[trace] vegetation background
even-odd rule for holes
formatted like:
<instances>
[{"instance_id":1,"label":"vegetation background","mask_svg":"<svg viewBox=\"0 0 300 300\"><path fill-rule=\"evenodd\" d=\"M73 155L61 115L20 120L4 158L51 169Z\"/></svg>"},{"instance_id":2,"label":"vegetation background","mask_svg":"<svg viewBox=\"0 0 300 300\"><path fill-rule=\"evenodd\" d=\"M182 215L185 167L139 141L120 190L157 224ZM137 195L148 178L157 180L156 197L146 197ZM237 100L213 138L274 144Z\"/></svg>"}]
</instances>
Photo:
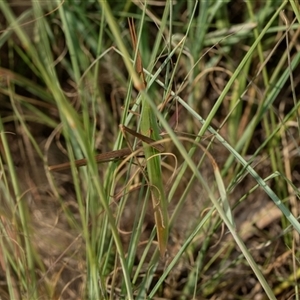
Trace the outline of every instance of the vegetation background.
<instances>
[{"instance_id":1,"label":"vegetation background","mask_svg":"<svg viewBox=\"0 0 300 300\"><path fill-rule=\"evenodd\" d=\"M0 299L299 299L299 183L299 135L300 129L299 116L300 10L298 1L201 1L193 0L145 1L81 1L71 0L35 1L1 0L0 65L1 198L0 221ZM154 160L138 157L135 151L138 140L135 134L122 133L119 123L138 133L148 117L154 116L160 129L161 143L164 147L154 173L163 187L154 210L150 198L159 187L151 182L149 169ZM162 213L163 225L169 232L166 255L159 255L154 216L163 204L163 193L166 197L169 223ZM134 153L129 157L97 164L94 155L128 147ZM70 168L61 172L50 171L48 167L71 161ZM136 50L131 38L128 20L132 20L136 31ZM137 77L145 74L147 88L142 90ZM75 161L85 156L87 167L76 167ZM143 71L136 69L139 53L143 64ZM146 104L150 107L148 115L141 110Z\"/></svg>"}]
</instances>

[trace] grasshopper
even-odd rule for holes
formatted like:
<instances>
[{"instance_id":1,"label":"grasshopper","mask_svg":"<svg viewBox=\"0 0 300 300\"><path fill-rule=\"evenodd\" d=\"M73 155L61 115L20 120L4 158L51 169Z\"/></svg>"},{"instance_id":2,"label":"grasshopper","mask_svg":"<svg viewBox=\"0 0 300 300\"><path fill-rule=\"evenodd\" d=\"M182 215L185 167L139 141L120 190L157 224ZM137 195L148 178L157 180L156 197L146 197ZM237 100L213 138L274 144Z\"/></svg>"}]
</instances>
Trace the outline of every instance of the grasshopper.
<instances>
[{"instance_id":1,"label":"grasshopper","mask_svg":"<svg viewBox=\"0 0 300 300\"><path fill-rule=\"evenodd\" d=\"M139 91L141 92L142 102L141 120L140 125L141 133L136 132L126 127L121 125L121 128L140 139L142 142L142 146L136 150L143 152L146 159L147 166L148 182L154 188L151 188L151 195L157 233L158 244L161 256L164 257L166 251L169 233L168 224L167 201L162 178L161 163L161 158L157 154L164 150L163 146L157 142L161 139L159 130L155 114L146 98L147 94L147 85L143 68L141 56L138 50L138 46L134 23L135 22L129 20L129 26L133 48L136 53L136 72L140 77ZM105 162L126 157L132 153L131 148L126 148L99 154L95 158L97 162ZM49 171L58 171L70 168L70 163L65 163L53 166L49 166ZM81 159L74 162L78 166L82 166L87 164L86 159Z\"/></svg>"}]
</instances>

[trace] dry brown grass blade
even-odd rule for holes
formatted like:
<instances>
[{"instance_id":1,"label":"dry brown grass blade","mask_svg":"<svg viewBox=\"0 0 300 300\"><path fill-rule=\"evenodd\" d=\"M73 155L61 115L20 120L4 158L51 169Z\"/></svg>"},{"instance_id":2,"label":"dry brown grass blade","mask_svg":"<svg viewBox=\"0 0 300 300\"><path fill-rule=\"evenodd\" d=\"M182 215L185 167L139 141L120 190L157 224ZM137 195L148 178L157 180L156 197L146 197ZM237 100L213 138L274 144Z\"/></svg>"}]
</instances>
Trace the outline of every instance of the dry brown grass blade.
<instances>
[{"instance_id":1,"label":"dry brown grass blade","mask_svg":"<svg viewBox=\"0 0 300 300\"><path fill-rule=\"evenodd\" d=\"M129 29L133 47L134 51L137 51L137 55L136 62L136 70L137 72L140 76L142 80L143 85L143 89L145 89L147 85L145 78L145 74L144 74L142 61L140 53L137 49L137 38L134 23L134 21L131 17L129 20L128 18Z\"/></svg>"}]
</instances>

